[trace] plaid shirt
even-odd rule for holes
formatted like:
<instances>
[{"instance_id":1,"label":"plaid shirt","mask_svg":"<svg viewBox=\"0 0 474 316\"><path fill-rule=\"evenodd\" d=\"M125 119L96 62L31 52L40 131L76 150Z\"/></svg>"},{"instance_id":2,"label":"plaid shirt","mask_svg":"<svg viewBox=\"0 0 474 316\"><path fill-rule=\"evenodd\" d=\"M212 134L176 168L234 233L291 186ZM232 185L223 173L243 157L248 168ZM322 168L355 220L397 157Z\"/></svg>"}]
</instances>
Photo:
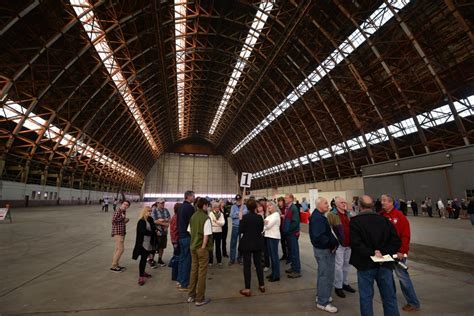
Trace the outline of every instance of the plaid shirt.
<instances>
[{"instance_id":1,"label":"plaid shirt","mask_svg":"<svg viewBox=\"0 0 474 316\"><path fill-rule=\"evenodd\" d=\"M161 209L157 208L153 208L152 214L152 218L156 221L159 219L163 219L168 221L169 223L170 219L170 215L169 211L165 208ZM157 231L157 235L160 236L165 236L167 235L168 227L157 224L156 223Z\"/></svg>"},{"instance_id":2,"label":"plaid shirt","mask_svg":"<svg viewBox=\"0 0 474 316\"><path fill-rule=\"evenodd\" d=\"M118 208L113 214L112 221L112 237L116 235L125 236L126 232L126 225L125 221L126 215L126 211L121 209L122 208Z\"/></svg>"}]
</instances>

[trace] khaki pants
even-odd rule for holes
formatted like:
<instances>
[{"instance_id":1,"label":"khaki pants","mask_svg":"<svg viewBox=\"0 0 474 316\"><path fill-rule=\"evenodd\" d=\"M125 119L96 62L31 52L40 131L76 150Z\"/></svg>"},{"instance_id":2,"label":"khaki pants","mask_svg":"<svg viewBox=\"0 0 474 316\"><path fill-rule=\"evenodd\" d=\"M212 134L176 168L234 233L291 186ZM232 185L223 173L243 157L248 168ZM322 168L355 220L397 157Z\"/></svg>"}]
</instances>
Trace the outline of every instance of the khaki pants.
<instances>
[{"instance_id":1,"label":"khaki pants","mask_svg":"<svg viewBox=\"0 0 474 316\"><path fill-rule=\"evenodd\" d=\"M124 240L125 236L118 235L114 235L115 247L112 264L112 268L115 268L119 265L119 261L124 251Z\"/></svg>"},{"instance_id":2,"label":"khaki pants","mask_svg":"<svg viewBox=\"0 0 474 316\"><path fill-rule=\"evenodd\" d=\"M191 271L191 275L189 289L189 297L194 297L196 302L202 302L205 298L206 278L209 260L209 250L198 248L200 249L195 250L191 250L192 264Z\"/></svg>"}]
</instances>

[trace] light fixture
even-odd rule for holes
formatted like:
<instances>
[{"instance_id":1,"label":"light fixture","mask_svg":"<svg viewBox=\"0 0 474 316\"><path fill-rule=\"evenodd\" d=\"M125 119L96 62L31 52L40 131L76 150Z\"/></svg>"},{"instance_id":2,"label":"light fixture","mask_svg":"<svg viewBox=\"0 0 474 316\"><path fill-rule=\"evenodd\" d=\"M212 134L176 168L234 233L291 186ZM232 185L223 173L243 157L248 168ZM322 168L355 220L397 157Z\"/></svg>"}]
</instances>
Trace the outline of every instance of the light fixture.
<instances>
[{"instance_id":1,"label":"light fixture","mask_svg":"<svg viewBox=\"0 0 474 316\"><path fill-rule=\"evenodd\" d=\"M219 106L212 123L209 132L212 135L215 131L233 93L246 65L249 58L265 24L270 12L272 9L274 4L274 0L267 0L261 2L258 9L245 41L231 75Z\"/></svg>"},{"instance_id":2,"label":"light fixture","mask_svg":"<svg viewBox=\"0 0 474 316\"><path fill-rule=\"evenodd\" d=\"M373 12L367 20L366 20L333 51L323 62L300 83L280 104L242 140L238 144L232 151L234 155L254 138L265 128L299 99L308 91L313 87L341 62L369 38L387 22L393 17L393 13L389 8L386 3L384 3ZM404 8L411 0L394 0L389 3L397 12Z\"/></svg>"},{"instance_id":3,"label":"light fixture","mask_svg":"<svg viewBox=\"0 0 474 316\"><path fill-rule=\"evenodd\" d=\"M102 28L98 18L94 15L93 6L88 0L69 0L72 6L85 31L116 87L139 127L154 152L158 151L157 145L150 132L133 95L131 90L128 85L127 80L123 74L119 64L115 59L113 52L107 41L105 32Z\"/></svg>"}]
</instances>

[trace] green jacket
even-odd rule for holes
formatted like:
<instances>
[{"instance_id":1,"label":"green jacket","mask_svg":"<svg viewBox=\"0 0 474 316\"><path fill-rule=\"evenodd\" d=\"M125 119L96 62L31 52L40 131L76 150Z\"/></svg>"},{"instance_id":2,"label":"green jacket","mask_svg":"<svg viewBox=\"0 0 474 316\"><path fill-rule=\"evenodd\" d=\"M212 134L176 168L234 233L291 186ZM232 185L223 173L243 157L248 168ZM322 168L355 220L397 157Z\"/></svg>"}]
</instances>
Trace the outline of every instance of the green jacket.
<instances>
[{"instance_id":1,"label":"green jacket","mask_svg":"<svg viewBox=\"0 0 474 316\"><path fill-rule=\"evenodd\" d=\"M189 225L190 225L191 233L190 232L191 237L190 248L192 250L196 250L200 248L202 244L204 237L204 225L206 220L210 220L206 212L202 209L198 209L191 217ZM213 251L213 242L212 235L210 235L206 246L207 251Z\"/></svg>"}]
</instances>

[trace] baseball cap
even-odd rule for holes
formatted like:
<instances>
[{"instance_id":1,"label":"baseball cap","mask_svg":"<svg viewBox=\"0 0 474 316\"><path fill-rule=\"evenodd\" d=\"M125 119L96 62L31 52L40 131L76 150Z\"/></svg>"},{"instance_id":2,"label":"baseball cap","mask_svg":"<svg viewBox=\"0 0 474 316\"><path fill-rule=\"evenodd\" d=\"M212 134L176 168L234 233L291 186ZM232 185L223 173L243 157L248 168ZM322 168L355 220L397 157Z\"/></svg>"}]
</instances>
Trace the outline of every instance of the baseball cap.
<instances>
[{"instance_id":1,"label":"baseball cap","mask_svg":"<svg viewBox=\"0 0 474 316\"><path fill-rule=\"evenodd\" d=\"M240 194L238 194L235 196L235 200L239 200L243 198L242 197Z\"/></svg>"}]
</instances>

